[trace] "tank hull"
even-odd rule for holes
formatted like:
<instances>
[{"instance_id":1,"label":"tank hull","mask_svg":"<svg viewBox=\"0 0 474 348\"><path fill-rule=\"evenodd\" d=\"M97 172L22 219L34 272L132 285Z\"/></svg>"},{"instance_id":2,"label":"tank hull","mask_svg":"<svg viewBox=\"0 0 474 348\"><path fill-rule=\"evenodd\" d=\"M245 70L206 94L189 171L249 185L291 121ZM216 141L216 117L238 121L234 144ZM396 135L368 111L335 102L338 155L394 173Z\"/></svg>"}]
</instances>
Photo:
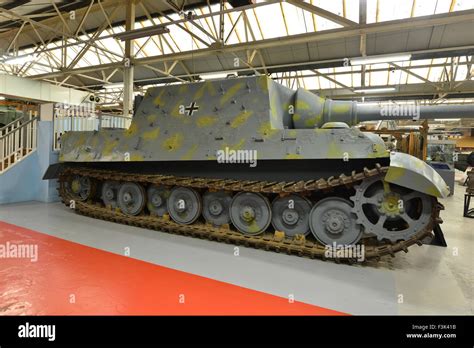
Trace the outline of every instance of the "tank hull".
<instances>
[{"instance_id":1,"label":"tank hull","mask_svg":"<svg viewBox=\"0 0 474 348\"><path fill-rule=\"evenodd\" d=\"M256 167L251 167L251 163L220 163L213 161L193 161L117 162L67 162L54 165L45 173L44 179L56 179L64 168L75 167L116 171L127 173L171 175L181 177L194 177L220 179L251 180L282 181L316 180L320 178L328 178L332 176L338 176L342 174L350 176L353 171L361 172L365 168L374 168L377 163L383 166L389 166L389 158L382 159L365 159L346 161L325 159L319 160L298 160L292 161L290 166L288 161L276 160L258 160Z\"/></svg>"}]
</instances>

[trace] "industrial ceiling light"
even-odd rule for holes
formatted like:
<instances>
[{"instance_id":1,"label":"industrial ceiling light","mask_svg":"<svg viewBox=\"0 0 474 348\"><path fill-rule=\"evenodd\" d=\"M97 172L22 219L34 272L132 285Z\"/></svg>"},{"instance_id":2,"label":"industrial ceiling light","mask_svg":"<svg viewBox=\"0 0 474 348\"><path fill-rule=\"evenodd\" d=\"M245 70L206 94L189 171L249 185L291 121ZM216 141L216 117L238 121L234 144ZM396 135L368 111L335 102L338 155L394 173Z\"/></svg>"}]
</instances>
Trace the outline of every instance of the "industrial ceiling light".
<instances>
[{"instance_id":1,"label":"industrial ceiling light","mask_svg":"<svg viewBox=\"0 0 474 348\"><path fill-rule=\"evenodd\" d=\"M218 73L206 73L200 74L200 78L201 78L205 80L222 79L229 77L229 75L231 76L235 76L236 74L236 72L220 72Z\"/></svg>"},{"instance_id":2,"label":"industrial ceiling light","mask_svg":"<svg viewBox=\"0 0 474 348\"><path fill-rule=\"evenodd\" d=\"M388 63L394 62L407 61L411 59L411 54L400 54L396 55L386 55L370 56L354 58L350 59L351 66L352 65L365 65L369 64Z\"/></svg>"},{"instance_id":3,"label":"industrial ceiling light","mask_svg":"<svg viewBox=\"0 0 474 348\"><path fill-rule=\"evenodd\" d=\"M115 83L104 85L103 88L108 89L112 89L123 88L124 86L123 82L119 82L121 83Z\"/></svg>"},{"instance_id":4,"label":"industrial ceiling light","mask_svg":"<svg viewBox=\"0 0 474 348\"><path fill-rule=\"evenodd\" d=\"M24 55L26 56L10 57L5 57L4 61L3 62L4 64L13 65L21 65L32 61L36 58L32 55Z\"/></svg>"},{"instance_id":5,"label":"industrial ceiling light","mask_svg":"<svg viewBox=\"0 0 474 348\"><path fill-rule=\"evenodd\" d=\"M167 33L171 32L170 31L167 27L161 26L151 26L153 27L148 27L140 29L122 32L115 35L113 37L122 41L137 39L145 37L148 37L156 35L161 35Z\"/></svg>"},{"instance_id":6,"label":"industrial ceiling light","mask_svg":"<svg viewBox=\"0 0 474 348\"><path fill-rule=\"evenodd\" d=\"M385 92L394 91L397 89L394 87L385 87L381 88L371 88L355 89L354 92L359 93L370 93Z\"/></svg>"},{"instance_id":7,"label":"industrial ceiling light","mask_svg":"<svg viewBox=\"0 0 474 348\"><path fill-rule=\"evenodd\" d=\"M434 121L439 122L458 122L462 119L458 118L441 118L439 119L434 119Z\"/></svg>"}]
</instances>

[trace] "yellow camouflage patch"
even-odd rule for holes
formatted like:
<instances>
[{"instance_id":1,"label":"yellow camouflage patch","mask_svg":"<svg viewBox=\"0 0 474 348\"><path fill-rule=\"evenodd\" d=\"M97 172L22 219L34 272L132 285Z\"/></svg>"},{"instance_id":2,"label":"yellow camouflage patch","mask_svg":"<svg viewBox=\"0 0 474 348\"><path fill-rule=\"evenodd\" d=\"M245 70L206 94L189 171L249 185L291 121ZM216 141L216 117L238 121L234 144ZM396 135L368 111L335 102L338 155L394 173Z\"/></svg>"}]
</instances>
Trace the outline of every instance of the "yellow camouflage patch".
<instances>
[{"instance_id":1,"label":"yellow camouflage patch","mask_svg":"<svg viewBox=\"0 0 474 348\"><path fill-rule=\"evenodd\" d=\"M149 131L147 131L142 134L142 138L147 141L153 140L158 138L158 137L160 133L160 129L159 127L155 127L155 128Z\"/></svg>"},{"instance_id":2,"label":"yellow camouflage patch","mask_svg":"<svg viewBox=\"0 0 474 348\"><path fill-rule=\"evenodd\" d=\"M166 150L170 151L174 151L179 150L182 146L182 145L184 138L182 134L180 133L176 133L168 138L162 143L162 147Z\"/></svg>"},{"instance_id":3,"label":"yellow camouflage patch","mask_svg":"<svg viewBox=\"0 0 474 348\"><path fill-rule=\"evenodd\" d=\"M223 105L228 101L243 87L243 83L236 83L225 92L220 101L220 105L222 106Z\"/></svg>"},{"instance_id":4,"label":"yellow camouflage patch","mask_svg":"<svg viewBox=\"0 0 474 348\"><path fill-rule=\"evenodd\" d=\"M211 126L217 122L218 120L218 118L214 116L202 116L198 118L197 117L196 124L197 125L199 129L200 128Z\"/></svg>"},{"instance_id":5,"label":"yellow camouflage patch","mask_svg":"<svg viewBox=\"0 0 474 348\"><path fill-rule=\"evenodd\" d=\"M242 112L234 118L230 124L231 128L237 128L243 125L253 113L252 111L244 111Z\"/></svg>"}]
</instances>

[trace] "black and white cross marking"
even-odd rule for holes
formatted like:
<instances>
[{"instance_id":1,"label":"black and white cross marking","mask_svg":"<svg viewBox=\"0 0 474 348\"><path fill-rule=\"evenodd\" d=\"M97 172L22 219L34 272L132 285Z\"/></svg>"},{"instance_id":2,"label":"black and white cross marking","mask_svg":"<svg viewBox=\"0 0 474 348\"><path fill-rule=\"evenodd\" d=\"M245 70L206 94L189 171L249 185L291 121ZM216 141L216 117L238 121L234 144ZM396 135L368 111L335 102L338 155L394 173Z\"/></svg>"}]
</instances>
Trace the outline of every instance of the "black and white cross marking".
<instances>
[{"instance_id":1,"label":"black and white cross marking","mask_svg":"<svg viewBox=\"0 0 474 348\"><path fill-rule=\"evenodd\" d=\"M194 112L199 110L199 106L197 105L195 101L193 101L189 106L185 107L185 111L186 111L188 116L192 116Z\"/></svg>"}]
</instances>

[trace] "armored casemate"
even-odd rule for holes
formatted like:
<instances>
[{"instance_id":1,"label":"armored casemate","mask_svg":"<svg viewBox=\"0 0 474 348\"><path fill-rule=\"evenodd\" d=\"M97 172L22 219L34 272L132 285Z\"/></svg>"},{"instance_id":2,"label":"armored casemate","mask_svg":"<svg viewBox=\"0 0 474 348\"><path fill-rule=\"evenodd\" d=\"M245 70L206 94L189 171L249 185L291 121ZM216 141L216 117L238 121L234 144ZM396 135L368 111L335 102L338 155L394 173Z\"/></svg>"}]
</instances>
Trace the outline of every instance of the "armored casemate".
<instances>
[{"instance_id":1,"label":"armored casemate","mask_svg":"<svg viewBox=\"0 0 474 348\"><path fill-rule=\"evenodd\" d=\"M44 178L59 177L61 195L67 204L73 203L80 213L104 219L152 228L313 256L324 256L325 246L365 244L366 259L402 250L430 235L434 224L439 222L437 197L445 197L448 192L445 182L432 168L420 160L405 154L388 152L379 136L350 127L360 121L385 118L466 117L474 114L467 106L438 106L417 108L417 115L386 115L379 106L323 98L303 89L291 90L264 76L255 76L150 88L136 110L129 130L105 129L93 132L67 132L61 139L60 163L49 168Z\"/></svg>"}]
</instances>

